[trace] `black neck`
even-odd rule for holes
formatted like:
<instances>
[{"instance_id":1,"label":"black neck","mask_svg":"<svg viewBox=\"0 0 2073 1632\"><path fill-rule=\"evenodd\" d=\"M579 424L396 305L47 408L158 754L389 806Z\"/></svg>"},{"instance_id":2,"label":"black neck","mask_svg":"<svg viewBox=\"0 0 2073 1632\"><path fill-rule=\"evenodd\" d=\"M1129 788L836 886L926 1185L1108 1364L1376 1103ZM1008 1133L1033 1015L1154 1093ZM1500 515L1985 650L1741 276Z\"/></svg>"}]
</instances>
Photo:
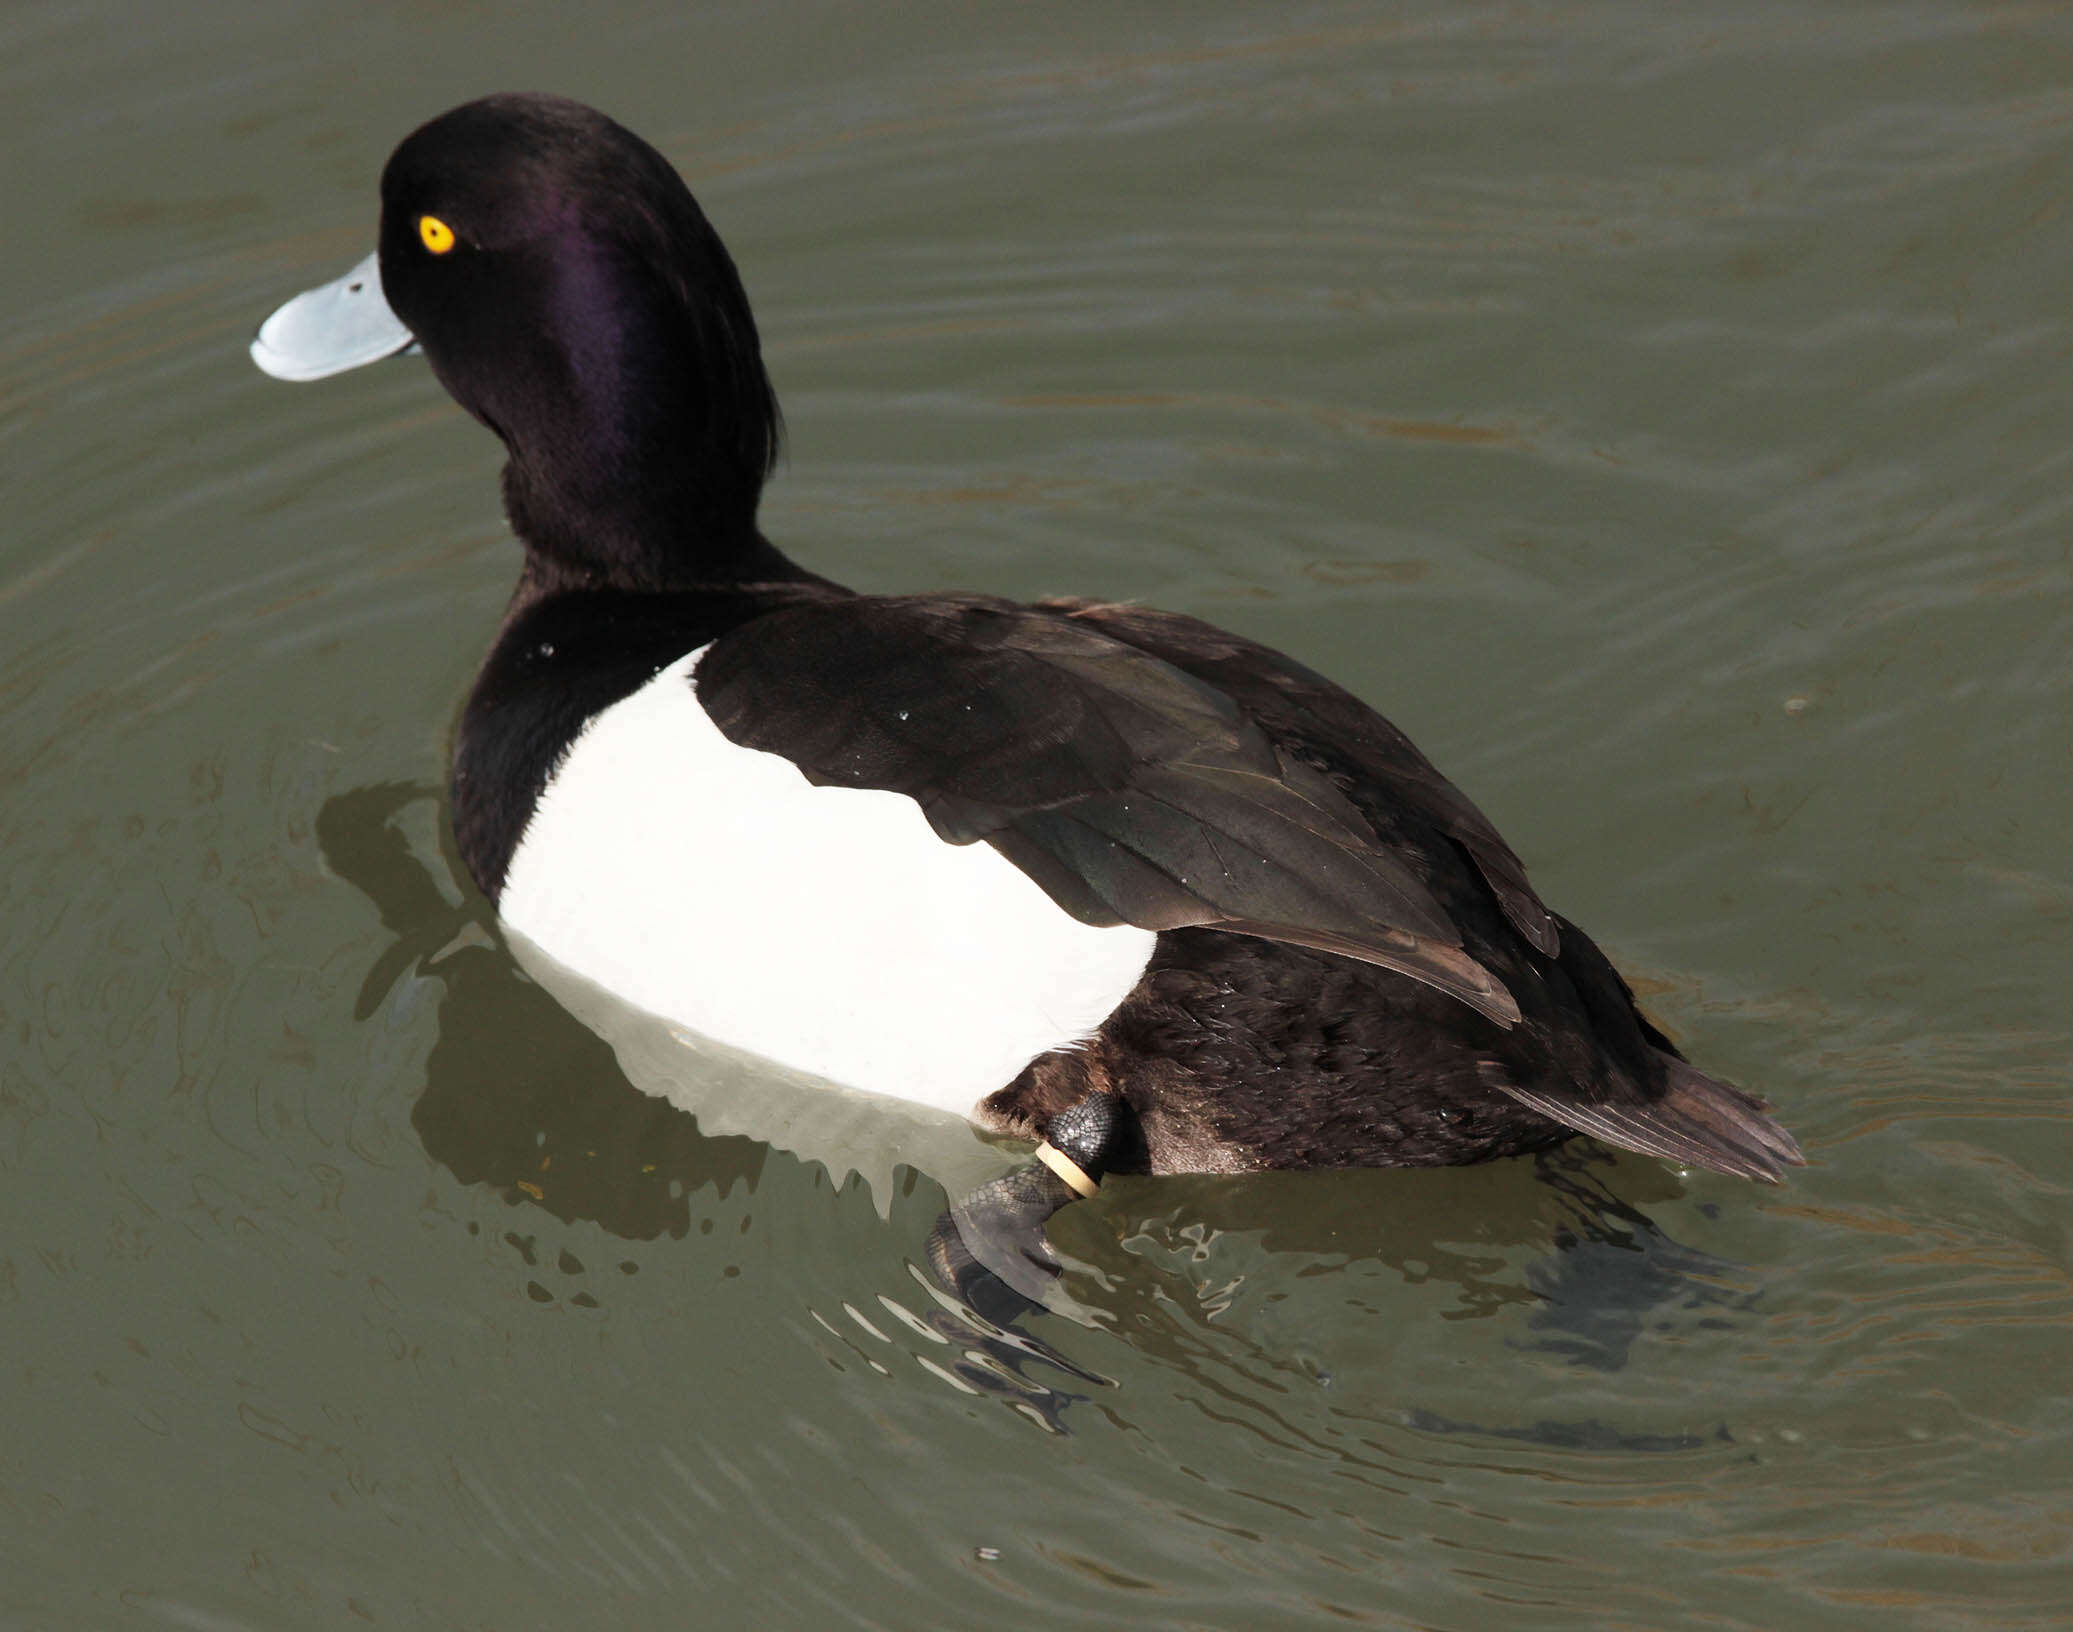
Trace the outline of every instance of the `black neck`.
<instances>
[{"instance_id":1,"label":"black neck","mask_svg":"<svg viewBox=\"0 0 2073 1632\"><path fill-rule=\"evenodd\" d=\"M503 621L506 630L531 607L554 596L587 591L683 594L780 592L805 587L850 593L826 578L800 567L753 528L746 539L727 540L725 548L715 548L713 539L704 541L682 567L660 576L645 574L631 575L592 561L572 561L528 545L525 562Z\"/></svg>"}]
</instances>

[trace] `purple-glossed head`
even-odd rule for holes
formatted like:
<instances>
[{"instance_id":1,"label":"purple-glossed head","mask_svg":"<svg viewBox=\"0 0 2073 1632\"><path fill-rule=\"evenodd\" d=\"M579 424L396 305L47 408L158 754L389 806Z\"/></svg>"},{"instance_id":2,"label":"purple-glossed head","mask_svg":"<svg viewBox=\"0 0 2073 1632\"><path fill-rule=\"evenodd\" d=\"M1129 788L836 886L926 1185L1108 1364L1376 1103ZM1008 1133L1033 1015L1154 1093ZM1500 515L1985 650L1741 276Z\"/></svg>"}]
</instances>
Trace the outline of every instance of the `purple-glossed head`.
<instances>
[{"instance_id":1,"label":"purple-glossed head","mask_svg":"<svg viewBox=\"0 0 2073 1632\"><path fill-rule=\"evenodd\" d=\"M449 393L506 442L505 498L513 528L533 552L576 576L645 587L709 577L751 546L761 488L776 460L781 425L750 309L733 262L680 177L649 144L589 107L551 95L505 94L466 104L427 122L398 146L382 174L378 280L363 267L283 308L261 331L252 354L269 372L307 379L393 352L414 336ZM326 358L308 333L350 304L358 350ZM397 323L387 331L371 315L384 295Z\"/></svg>"}]
</instances>

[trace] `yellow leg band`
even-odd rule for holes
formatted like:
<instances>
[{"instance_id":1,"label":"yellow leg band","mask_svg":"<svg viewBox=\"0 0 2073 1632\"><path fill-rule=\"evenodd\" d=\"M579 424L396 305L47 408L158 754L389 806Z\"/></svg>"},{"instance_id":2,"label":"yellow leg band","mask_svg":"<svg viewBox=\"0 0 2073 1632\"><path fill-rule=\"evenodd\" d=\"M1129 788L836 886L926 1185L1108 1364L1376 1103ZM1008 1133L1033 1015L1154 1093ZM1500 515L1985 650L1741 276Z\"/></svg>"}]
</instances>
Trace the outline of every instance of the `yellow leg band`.
<instances>
[{"instance_id":1,"label":"yellow leg band","mask_svg":"<svg viewBox=\"0 0 2073 1632\"><path fill-rule=\"evenodd\" d=\"M1098 1189L1098 1182L1088 1176L1076 1162L1046 1142L1036 1147L1035 1156L1083 1199L1093 1197Z\"/></svg>"}]
</instances>

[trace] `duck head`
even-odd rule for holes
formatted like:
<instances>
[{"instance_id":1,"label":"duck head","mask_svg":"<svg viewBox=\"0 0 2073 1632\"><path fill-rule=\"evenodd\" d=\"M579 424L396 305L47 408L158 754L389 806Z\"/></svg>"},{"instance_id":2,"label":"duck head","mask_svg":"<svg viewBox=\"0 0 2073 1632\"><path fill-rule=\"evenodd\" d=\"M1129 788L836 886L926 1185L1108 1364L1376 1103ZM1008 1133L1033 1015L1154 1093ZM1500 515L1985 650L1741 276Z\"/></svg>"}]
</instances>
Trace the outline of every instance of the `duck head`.
<instances>
[{"instance_id":1,"label":"duck head","mask_svg":"<svg viewBox=\"0 0 2073 1632\"><path fill-rule=\"evenodd\" d=\"M509 453L503 481L506 510L536 569L557 580L653 588L738 575L771 551L755 531L756 506L779 449L780 419L749 305L730 257L682 179L653 147L600 113L564 98L516 93L472 101L432 120L405 138L384 167L378 256L276 311L251 345L255 363L281 379L316 379L419 346L451 396L502 439Z\"/></svg>"}]
</instances>

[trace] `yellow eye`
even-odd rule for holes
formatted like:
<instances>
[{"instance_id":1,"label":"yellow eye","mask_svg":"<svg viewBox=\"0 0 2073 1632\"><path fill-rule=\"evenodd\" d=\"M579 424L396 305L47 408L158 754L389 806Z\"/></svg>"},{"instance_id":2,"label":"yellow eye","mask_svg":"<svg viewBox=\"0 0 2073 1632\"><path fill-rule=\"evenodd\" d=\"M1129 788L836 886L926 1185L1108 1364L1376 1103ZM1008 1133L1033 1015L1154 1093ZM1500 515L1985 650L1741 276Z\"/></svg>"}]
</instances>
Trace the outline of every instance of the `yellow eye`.
<instances>
[{"instance_id":1,"label":"yellow eye","mask_svg":"<svg viewBox=\"0 0 2073 1632\"><path fill-rule=\"evenodd\" d=\"M427 250L436 255L444 255L454 247L456 240L453 230L443 221L432 215L420 216L418 226L421 240Z\"/></svg>"}]
</instances>

